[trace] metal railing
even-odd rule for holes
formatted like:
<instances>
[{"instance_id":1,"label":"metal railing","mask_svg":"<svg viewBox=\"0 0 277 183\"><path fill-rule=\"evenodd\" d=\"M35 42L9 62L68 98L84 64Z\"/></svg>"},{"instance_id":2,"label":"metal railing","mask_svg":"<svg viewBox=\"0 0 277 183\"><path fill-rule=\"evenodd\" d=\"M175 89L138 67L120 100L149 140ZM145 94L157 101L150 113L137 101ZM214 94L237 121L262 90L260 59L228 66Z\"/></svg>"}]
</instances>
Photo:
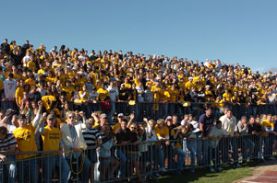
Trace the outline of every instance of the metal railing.
<instances>
[{"instance_id":1,"label":"metal railing","mask_svg":"<svg viewBox=\"0 0 277 183\"><path fill-rule=\"evenodd\" d=\"M261 159L270 159L277 154L277 140L274 134L269 133L262 135L252 135L228 137L216 138L198 138L164 141L142 142L137 144L117 145L107 145L106 143L114 143L112 138L97 148L97 150L93 150L62 152L19 152L6 154L6 159L0 162L0 182L62 182L88 182L88 179L94 179L94 182L113 182L127 180L134 180L137 182L145 182L158 177L160 173L171 172L178 172L187 169L193 172L198 171L199 168L207 167L212 171L220 171L222 166L237 166L243 162ZM22 155L29 155L30 157L23 159L18 159Z\"/></svg>"}]
</instances>

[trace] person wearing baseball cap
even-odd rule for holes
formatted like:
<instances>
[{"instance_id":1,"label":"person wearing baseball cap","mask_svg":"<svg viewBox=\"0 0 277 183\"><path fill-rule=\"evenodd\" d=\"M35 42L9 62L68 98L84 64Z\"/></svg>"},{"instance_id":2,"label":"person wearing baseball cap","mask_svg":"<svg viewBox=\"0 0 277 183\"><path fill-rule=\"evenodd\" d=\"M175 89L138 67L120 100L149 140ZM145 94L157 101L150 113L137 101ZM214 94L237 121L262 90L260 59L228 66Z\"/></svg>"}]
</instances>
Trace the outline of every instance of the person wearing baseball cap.
<instances>
[{"instance_id":1,"label":"person wearing baseball cap","mask_svg":"<svg viewBox=\"0 0 277 183\"><path fill-rule=\"evenodd\" d=\"M100 127L104 126L104 125L108 124L108 117L106 113L102 113L100 116Z\"/></svg>"},{"instance_id":2,"label":"person wearing baseball cap","mask_svg":"<svg viewBox=\"0 0 277 183\"><path fill-rule=\"evenodd\" d=\"M64 157L59 155L57 152L61 150L61 145L60 147L61 141L61 134L60 130L56 125L56 116L52 113L51 113L47 116L46 121L47 125L44 127L39 128L39 131L41 135L43 144L43 151L53 151L53 153L47 153L47 157L45 157L43 163L43 167L45 182L51 182L53 171L54 171L56 166L60 166L61 172L61 182L67 182L68 180L70 169L69 171L69 166Z\"/></svg>"}]
</instances>

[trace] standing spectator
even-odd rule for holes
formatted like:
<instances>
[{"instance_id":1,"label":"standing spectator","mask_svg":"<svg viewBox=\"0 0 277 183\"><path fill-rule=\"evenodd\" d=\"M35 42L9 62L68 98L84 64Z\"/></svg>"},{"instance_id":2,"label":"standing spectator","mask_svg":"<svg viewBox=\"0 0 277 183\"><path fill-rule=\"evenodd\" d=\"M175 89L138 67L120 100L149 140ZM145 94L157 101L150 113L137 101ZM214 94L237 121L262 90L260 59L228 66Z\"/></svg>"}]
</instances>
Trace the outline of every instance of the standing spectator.
<instances>
[{"instance_id":1,"label":"standing spectator","mask_svg":"<svg viewBox=\"0 0 277 183\"><path fill-rule=\"evenodd\" d=\"M152 119L151 120L147 120L145 117L144 121L148 124L147 125L145 129L146 137L146 143L147 141L149 152L148 150L149 155L148 156L150 159L150 166L151 168L153 164L153 170L158 170L159 159L160 151L160 146L158 143L158 138L156 134L155 129L156 121ZM157 176L159 176L158 174Z\"/></svg>"},{"instance_id":2,"label":"standing spectator","mask_svg":"<svg viewBox=\"0 0 277 183\"><path fill-rule=\"evenodd\" d=\"M114 144L115 146L115 140L113 136L112 135L111 128L107 125L105 125L101 127L101 131L102 137L101 135L102 142L99 149L99 157L100 165L99 169L100 173L100 181L108 181L115 177L113 177L116 169L117 169L119 164L118 161L113 158L111 149Z\"/></svg>"},{"instance_id":3,"label":"standing spectator","mask_svg":"<svg viewBox=\"0 0 277 183\"><path fill-rule=\"evenodd\" d=\"M13 132L16 128L17 127L13 124L16 124L16 118L17 118L15 114L14 115L15 111L14 110L8 109L5 114L3 118L1 119L0 117L0 126L3 126L7 128L9 134L10 133L12 134ZM2 112L1 115L3 115Z\"/></svg>"},{"instance_id":4,"label":"standing spectator","mask_svg":"<svg viewBox=\"0 0 277 183\"><path fill-rule=\"evenodd\" d=\"M84 152L87 148L87 145L82 134L81 129L81 124L77 122L77 120L74 112L68 112L66 116L66 123L61 126L62 137L62 141L64 149L66 153L66 158L70 165L72 161L76 161L79 162L80 159L83 163L83 169L81 173L82 181L84 182L88 182L89 178L89 171L90 163L86 156L85 158ZM75 175L78 173L71 169L73 176L77 176Z\"/></svg>"},{"instance_id":5,"label":"standing spectator","mask_svg":"<svg viewBox=\"0 0 277 183\"><path fill-rule=\"evenodd\" d=\"M247 118L246 116L242 116L238 123L237 122L236 128L236 132L241 136L242 140L242 151L243 159L247 161L248 163L250 160L250 158L252 158L254 150L254 147L255 145L251 139L251 136L248 135L248 127Z\"/></svg>"},{"instance_id":6,"label":"standing spectator","mask_svg":"<svg viewBox=\"0 0 277 183\"><path fill-rule=\"evenodd\" d=\"M222 122L222 129L226 131L228 135L229 138L227 138L228 147L229 147L225 153L222 153L227 156L225 157L227 160L228 156L228 149L230 148L232 152L232 157L234 161L234 165L235 167L239 167L238 158L238 139L236 135L235 137L235 133L237 122L235 115L234 117L231 110L230 109L226 109L226 111L225 115L221 116L219 120ZM225 150L224 148L223 151Z\"/></svg>"},{"instance_id":7,"label":"standing spectator","mask_svg":"<svg viewBox=\"0 0 277 183\"><path fill-rule=\"evenodd\" d=\"M153 115L152 109L153 110L154 95L152 91L150 90L149 86L146 86L144 93L145 110L146 116L147 116L151 118L155 117Z\"/></svg>"},{"instance_id":8,"label":"standing spectator","mask_svg":"<svg viewBox=\"0 0 277 183\"><path fill-rule=\"evenodd\" d=\"M118 158L120 162L120 166L119 177L122 178L126 178L127 174L127 168L126 164L127 162L126 145L130 143L130 131L127 127L127 120L125 119L121 121L121 127L116 136L117 143L119 146L116 151L117 158Z\"/></svg>"},{"instance_id":9,"label":"standing spectator","mask_svg":"<svg viewBox=\"0 0 277 183\"><path fill-rule=\"evenodd\" d=\"M16 167L15 158L16 140L12 134L8 132L7 128L3 126L0 126L0 182L4 182L13 183L15 182L16 174Z\"/></svg>"},{"instance_id":10,"label":"standing spectator","mask_svg":"<svg viewBox=\"0 0 277 183\"><path fill-rule=\"evenodd\" d=\"M7 101L12 103L7 103L9 109L10 108L14 108L15 106L14 107L15 97L15 93L17 85L17 83L15 79L13 79L13 76L15 76L11 73L9 73L8 78L4 80L3 84L4 86L4 99Z\"/></svg>"},{"instance_id":11,"label":"standing spectator","mask_svg":"<svg viewBox=\"0 0 277 183\"><path fill-rule=\"evenodd\" d=\"M206 112L199 117L200 131L202 132L202 136L205 137L209 134L209 131L214 124L214 117L212 112L212 108L208 107L205 111Z\"/></svg>"},{"instance_id":12,"label":"standing spectator","mask_svg":"<svg viewBox=\"0 0 277 183\"><path fill-rule=\"evenodd\" d=\"M93 183L94 181L94 166L97 161L97 155L96 151L97 145L99 145L101 142L100 138L99 138L101 134L99 130L97 128L93 128L94 123L94 119L92 118L90 118L86 120L84 125L82 129L82 133L85 141L87 145L87 149L86 153L88 158L90 161L90 182Z\"/></svg>"},{"instance_id":13,"label":"standing spectator","mask_svg":"<svg viewBox=\"0 0 277 183\"><path fill-rule=\"evenodd\" d=\"M107 89L109 91L111 106L110 117L109 121L110 119L110 123L112 120L111 118L114 113L115 113L116 109L116 103L118 100L119 93L118 88L116 85L116 82L114 81L112 82L110 82L110 84Z\"/></svg>"},{"instance_id":14,"label":"standing spectator","mask_svg":"<svg viewBox=\"0 0 277 183\"><path fill-rule=\"evenodd\" d=\"M264 139L264 157L267 159L272 159L273 145L275 136L274 135L274 123L272 115L268 114L265 118L266 119L262 119L261 124L265 130L267 134L265 135L267 135Z\"/></svg>"},{"instance_id":15,"label":"standing spectator","mask_svg":"<svg viewBox=\"0 0 277 183\"><path fill-rule=\"evenodd\" d=\"M34 122L38 122L35 120L31 123L27 120L26 116L22 114L21 113L18 117L18 123L19 127L18 128L14 130L13 134L17 141L19 153L20 152L24 153L22 154L17 155L18 165L17 165L19 173L18 172L19 178L19 182L24 182L24 180L28 180L33 183L37 183L38 174L37 169L38 171L37 162L35 158L36 154L34 153L29 153L32 152L36 152L37 150L37 146L35 137L35 133L37 130L38 125Z\"/></svg>"},{"instance_id":16,"label":"standing spectator","mask_svg":"<svg viewBox=\"0 0 277 183\"><path fill-rule=\"evenodd\" d=\"M161 145L160 144L159 157L159 165L160 171L165 171L164 164L165 152L167 148L170 144L169 139L169 130L165 123L166 122L162 119L159 119L155 128L155 131L159 141L160 141Z\"/></svg>"},{"instance_id":17,"label":"standing spectator","mask_svg":"<svg viewBox=\"0 0 277 183\"><path fill-rule=\"evenodd\" d=\"M139 162L140 156L139 147L140 141L138 137L138 128L136 124L135 123L131 123L130 127L129 140L130 144L128 145L127 146L126 153L127 151L127 155L128 161L129 159L131 164L130 167L131 173L135 173L138 179L138 182L141 183L142 181L142 179L140 171L140 166ZM135 170L135 172L132 172L132 170Z\"/></svg>"},{"instance_id":18,"label":"standing spectator","mask_svg":"<svg viewBox=\"0 0 277 183\"><path fill-rule=\"evenodd\" d=\"M220 159L219 146L220 140L223 136L227 136L228 135L226 131L223 129L222 128L222 123L219 119L216 123L217 124L213 126L209 132L208 136L211 140L209 144L209 152L208 150L209 158L209 162L210 170L211 172L220 171L222 170L220 166ZM210 165L211 161L213 161L213 167L211 164Z\"/></svg>"},{"instance_id":19,"label":"standing spectator","mask_svg":"<svg viewBox=\"0 0 277 183\"><path fill-rule=\"evenodd\" d=\"M43 174L45 179L44 179L46 183L51 182L52 182L52 178L53 170L54 172L56 166L58 166L60 171L60 178L61 182L68 182L69 178L69 166L65 159L58 151L62 150L61 149L61 133L59 128L57 127L56 122L56 118L53 114L49 114L47 117L47 125L44 127L40 127L39 131L42 137L42 143L43 151L47 152L46 156L43 162Z\"/></svg>"},{"instance_id":20,"label":"standing spectator","mask_svg":"<svg viewBox=\"0 0 277 183\"><path fill-rule=\"evenodd\" d=\"M255 117L254 116L250 116L248 126L248 134L249 134L253 136L252 141L255 145L254 150L254 157L260 160L262 160L263 159L262 154L262 139L261 135L263 134L263 129L261 125L255 121Z\"/></svg>"},{"instance_id":21,"label":"standing spectator","mask_svg":"<svg viewBox=\"0 0 277 183\"><path fill-rule=\"evenodd\" d=\"M208 142L205 138L209 133L214 124L214 120L215 120L212 112L212 108L211 107L207 107L209 108L206 108L205 113L200 116L199 119L199 127L200 131L202 134L203 141L200 141L200 145L202 148L198 149L203 151L201 152L197 152L198 155L202 155L202 157L197 157L200 158L198 161L201 164L207 165L208 163L208 154L203 152L208 152Z\"/></svg>"}]
</instances>

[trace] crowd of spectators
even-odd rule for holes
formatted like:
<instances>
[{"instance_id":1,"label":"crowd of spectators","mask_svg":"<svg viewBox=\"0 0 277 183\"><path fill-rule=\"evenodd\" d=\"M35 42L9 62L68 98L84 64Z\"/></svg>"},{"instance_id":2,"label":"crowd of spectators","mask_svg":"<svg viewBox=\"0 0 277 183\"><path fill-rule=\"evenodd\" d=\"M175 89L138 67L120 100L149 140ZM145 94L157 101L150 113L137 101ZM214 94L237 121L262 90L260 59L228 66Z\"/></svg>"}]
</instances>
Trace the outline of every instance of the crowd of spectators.
<instances>
[{"instance_id":1,"label":"crowd of spectators","mask_svg":"<svg viewBox=\"0 0 277 183\"><path fill-rule=\"evenodd\" d=\"M1 179L11 182L28 180L35 183L41 180L50 183L57 167L61 182L70 182L79 179L83 182L94 181L95 172L99 172L98 180L102 181L115 180L123 180L134 174L137 178L137 182L145 182L147 177L141 175L151 172L150 178L168 170L173 170L177 173L183 173L185 165L189 167L193 174L197 166L207 166L213 172L222 170L221 165L227 163L234 167L239 167L242 161L272 159L277 147L277 116L268 115L252 116L248 117L244 116L238 121L230 109L226 108L220 119L214 117L213 108L207 107L204 113L197 119L189 113L180 118L176 115L169 116L165 119L154 120L145 118L143 123L134 122L134 114L127 116L121 113L117 115L116 123L112 125L108 123L108 115L97 110L87 119L82 111L67 111L64 123L58 123L59 117L52 113L43 112L43 105L40 101L31 120L24 114L17 114L12 110L7 110L5 114L0 113L0 157Z\"/></svg>"},{"instance_id":2,"label":"crowd of spectators","mask_svg":"<svg viewBox=\"0 0 277 183\"><path fill-rule=\"evenodd\" d=\"M242 116L238 122L230 109L226 108L220 118L214 115L213 107L223 107L225 103L246 104L257 105L269 103L276 104L276 74L270 73L253 73L250 68L238 65L224 65L219 60L202 63L189 61L185 59L170 58L163 56L146 56L139 54L106 51L98 53L75 49L71 50L63 45L59 49L55 47L48 52L43 44L37 50L27 41L22 47L14 41L5 40L1 45L0 60L0 90L1 100L10 103L15 110L10 109L0 112L0 156L1 160L0 169L0 179L11 182L27 180L35 183L39 181L40 175L45 182L51 182L56 167L60 169L59 175L61 182L67 182L79 178L84 182L94 181L95 163L99 164L98 168L100 180L119 179L136 175L138 183L145 181L142 175L147 172L155 172L155 177L166 169L174 169L180 174L188 163L184 160L189 156L191 169L194 173L196 165L208 165L211 171L220 171L222 162L232 163L234 167L240 166L239 160L242 156L244 160L270 158L276 145L276 115L266 114L260 114L256 116ZM204 113L199 118L191 114L169 116L156 120L144 118L143 121L136 121L134 113L127 115L121 113L114 115L116 102L127 102L131 105L137 103L176 103L197 102L210 103L206 107ZM71 111L69 103L81 104L94 103L101 103L101 111L93 111L90 115L82 111ZM251 135L244 138L233 138L243 135ZM109 118L111 113L113 117L112 124ZM45 153L46 157L35 152ZM153 111L158 106L153 105Z\"/></svg>"},{"instance_id":3,"label":"crowd of spectators","mask_svg":"<svg viewBox=\"0 0 277 183\"><path fill-rule=\"evenodd\" d=\"M9 42L5 39L1 45L0 60L0 88L2 100L16 101L17 106L22 110L33 101L42 100L44 106L48 111L53 108L53 104L58 103L58 106L63 106L70 102L77 104L101 102L103 108L113 108L111 103L121 101L133 103L173 103L196 102L210 102L222 107L224 103L247 104L251 104L255 105L269 103L276 103L276 73L267 72L262 74L257 72L255 74L250 68L239 65L230 65L224 64L219 60L206 60L205 62L191 61L187 59L170 58L165 56L145 56L141 54L135 54L131 52L124 53L121 51L116 52L111 50L96 53L93 49L90 53L84 49L70 49L63 45L58 49L56 46L48 52L43 44L36 48L28 41L22 45L17 44L16 41Z\"/></svg>"}]
</instances>

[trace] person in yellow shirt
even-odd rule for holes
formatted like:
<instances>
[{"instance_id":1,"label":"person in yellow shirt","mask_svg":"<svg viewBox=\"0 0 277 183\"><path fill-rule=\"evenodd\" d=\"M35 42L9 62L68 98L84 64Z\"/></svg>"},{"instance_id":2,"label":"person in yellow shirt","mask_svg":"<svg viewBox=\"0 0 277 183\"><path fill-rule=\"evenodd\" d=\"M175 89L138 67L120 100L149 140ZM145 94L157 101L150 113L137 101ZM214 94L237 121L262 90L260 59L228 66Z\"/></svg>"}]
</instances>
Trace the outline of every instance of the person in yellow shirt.
<instances>
[{"instance_id":1,"label":"person in yellow shirt","mask_svg":"<svg viewBox=\"0 0 277 183\"><path fill-rule=\"evenodd\" d=\"M193 82L193 78L191 77L187 78L190 79L185 83L184 88L186 90L192 90L190 89L194 86Z\"/></svg>"},{"instance_id":2,"label":"person in yellow shirt","mask_svg":"<svg viewBox=\"0 0 277 183\"><path fill-rule=\"evenodd\" d=\"M117 116L117 120L115 124L112 125L112 130L114 134L118 133L121 127L121 123L124 118L124 117L123 113L119 113Z\"/></svg>"},{"instance_id":3,"label":"person in yellow shirt","mask_svg":"<svg viewBox=\"0 0 277 183\"><path fill-rule=\"evenodd\" d=\"M28 121L25 115L19 115L17 121L19 125L19 127L14 130L13 133L14 136L17 141L19 153L20 152L24 153L16 156L17 159L20 160L18 166L18 170L23 171L19 173L19 182L23 182L29 179L31 183L36 183L38 179L37 172L38 166L35 158L36 154L30 152L35 152L37 151L37 147L35 139L35 132L36 130L33 124L28 123ZM30 176L30 172L32 172L32 176Z\"/></svg>"},{"instance_id":4,"label":"person in yellow shirt","mask_svg":"<svg viewBox=\"0 0 277 183\"><path fill-rule=\"evenodd\" d=\"M164 171L164 158L165 152L167 148L170 144L169 139L169 130L165 123L166 122L162 119L158 119L160 120L157 120L157 123L155 127L155 131L158 139L161 143L161 145L159 147L159 157L160 161L159 162L160 170L163 171Z\"/></svg>"},{"instance_id":5,"label":"person in yellow shirt","mask_svg":"<svg viewBox=\"0 0 277 183\"><path fill-rule=\"evenodd\" d=\"M261 124L263 128L264 128L267 133L267 137L264 140L264 155L266 159L270 159L272 158L273 150L274 139L276 138L276 132L274 132L275 123L273 118L271 114L268 114L267 116L266 114L264 118L262 118Z\"/></svg>"},{"instance_id":6,"label":"person in yellow shirt","mask_svg":"<svg viewBox=\"0 0 277 183\"><path fill-rule=\"evenodd\" d=\"M108 90L104 88L103 84L101 84L97 91L98 95L98 99L99 101L103 101L107 99L109 96L109 91Z\"/></svg>"},{"instance_id":7,"label":"person in yellow shirt","mask_svg":"<svg viewBox=\"0 0 277 183\"><path fill-rule=\"evenodd\" d=\"M32 72L28 72L28 76L26 80L24 81L26 85L27 84L31 87L35 87L36 83L34 76Z\"/></svg>"},{"instance_id":8,"label":"person in yellow shirt","mask_svg":"<svg viewBox=\"0 0 277 183\"><path fill-rule=\"evenodd\" d=\"M73 97L74 89L74 88L71 82L67 80L67 82L66 80L64 85L63 83L61 90L62 88L62 91L66 93L66 99L67 101L71 101L72 97Z\"/></svg>"},{"instance_id":9,"label":"person in yellow shirt","mask_svg":"<svg viewBox=\"0 0 277 183\"><path fill-rule=\"evenodd\" d=\"M230 90L225 90L225 91L222 96L225 102L230 103L232 99L233 96Z\"/></svg>"},{"instance_id":10,"label":"person in yellow shirt","mask_svg":"<svg viewBox=\"0 0 277 183\"><path fill-rule=\"evenodd\" d=\"M61 149L61 133L60 129L56 126L56 117L55 115L50 113L47 117L47 125L44 127L40 127L39 131L41 135L43 144L43 150L46 154L45 153L46 157L44 158L43 165L43 176L45 176L45 182L51 182L53 171L57 165L59 167L61 174L60 178L61 182L68 182L69 172L69 166L66 160L63 156L58 153Z\"/></svg>"},{"instance_id":11,"label":"person in yellow shirt","mask_svg":"<svg viewBox=\"0 0 277 183\"><path fill-rule=\"evenodd\" d=\"M24 85L23 80L20 80L18 83L18 85L16 89L15 96L16 103L18 107L21 107L23 99L24 94L24 90L23 85L23 83Z\"/></svg>"},{"instance_id":12,"label":"person in yellow shirt","mask_svg":"<svg viewBox=\"0 0 277 183\"><path fill-rule=\"evenodd\" d=\"M263 119L262 120L261 124L265 129L267 131L273 131L274 129L274 121L272 119L272 115L268 114L270 115L268 115Z\"/></svg>"},{"instance_id":13,"label":"person in yellow shirt","mask_svg":"<svg viewBox=\"0 0 277 183\"><path fill-rule=\"evenodd\" d=\"M77 104L82 104L87 102L89 98L89 94L86 86L85 84L82 88L82 90L78 91L76 95L75 96L74 103Z\"/></svg>"}]
</instances>

